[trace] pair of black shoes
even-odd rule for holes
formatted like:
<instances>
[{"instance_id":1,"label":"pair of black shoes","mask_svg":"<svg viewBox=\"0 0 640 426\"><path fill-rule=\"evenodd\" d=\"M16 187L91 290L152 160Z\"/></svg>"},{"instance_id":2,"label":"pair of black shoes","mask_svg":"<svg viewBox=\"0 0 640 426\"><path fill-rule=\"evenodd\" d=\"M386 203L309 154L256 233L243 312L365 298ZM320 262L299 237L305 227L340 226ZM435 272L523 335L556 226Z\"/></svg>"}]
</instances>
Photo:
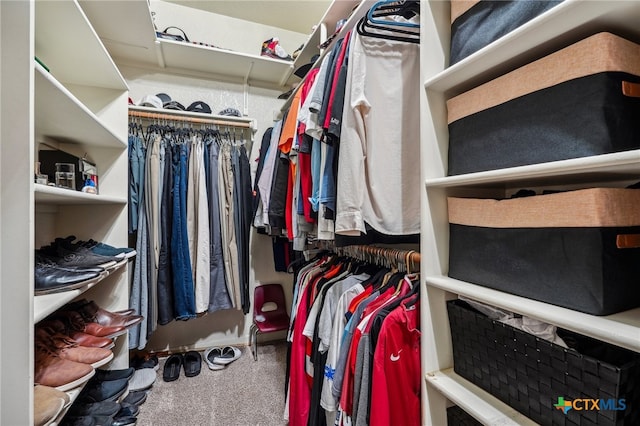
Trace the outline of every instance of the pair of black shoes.
<instances>
[{"instance_id":1,"label":"pair of black shoes","mask_svg":"<svg viewBox=\"0 0 640 426\"><path fill-rule=\"evenodd\" d=\"M127 390L129 381L136 370L132 368L117 370L96 370L96 374L91 378L65 416L62 426L128 426L136 424L139 407L146 399L146 392L131 392L121 402L117 402Z\"/></svg>"},{"instance_id":2,"label":"pair of black shoes","mask_svg":"<svg viewBox=\"0 0 640 426\"><path fill-rule=\"evenodd\" d=\"M200 374L202 362L202 358L199 352L195 351L190 351L183 354L174 354L168 357L165 363L163 371L163 381L168 382L174 381L179 378L181 369L184 367L185 377L193 377Z\"/></svg>"}]
</instances>

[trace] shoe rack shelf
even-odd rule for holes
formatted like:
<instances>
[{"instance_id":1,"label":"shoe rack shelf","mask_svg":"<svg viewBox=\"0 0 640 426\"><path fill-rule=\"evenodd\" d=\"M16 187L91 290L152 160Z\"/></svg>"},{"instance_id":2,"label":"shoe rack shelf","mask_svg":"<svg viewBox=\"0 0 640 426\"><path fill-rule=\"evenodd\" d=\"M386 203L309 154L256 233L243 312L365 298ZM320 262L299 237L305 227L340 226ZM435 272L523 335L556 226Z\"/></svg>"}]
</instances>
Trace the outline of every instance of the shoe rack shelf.
<instances>
[{"instance_id":1,"label":"shoe rack shelf","mask_svg":"<svg viewBox=\"0 0 640 426\"><path fill-rule=\"evenodd\" d=\"M454 373L450 331L445 302L459 295L525 315L635 351L640 353L640 308L607 316L594 316L509 294L447 277L449 246L447 196L502 197L519 188L574 188L594 186L625 186L640 177L640 150L447 177L448 131L446 101L450 98L596 32L609 31L640 42L640 30L637 23L640 18L640 3L624 1L590 1L566 0L470 56L447 68L450 37L450 2L426 1L421 2L421 69L424 88L421 103L422 178L426 185L422 193L422 231L421 252L432 256L422 256L423 286L422 324L423 422L429 425L446 424L446 408L453 402L484 424L531 424L531 420L527 419L486 392Z\"/></svg>"},{"instance_id":2,"label":"shoe rack shelf","mask_svg":"<svg viewBox=\"0 0 640 426\"><path fill-rule=\"evenodd\" d=\"M0 355L0 403L0 424L33 424L34 325L47 315L80 295L93 300L107 310L118 310L128 308L128 267L126 263L99 281L76 290L39 296L34 296L34 250L62 236L75 235L80 239L94 239L118 247L127 246L127 192L128 172L127 149L127 109L128 87L77 0L62 1L0 2L0 17L3 33L12 36L0 38L4 69L0 77L1 101L0 188L3 197L0 206L0 289L0 347L13 349ZM100 194L89 194L34 183L34 162L38 161L38 150L58 148L78 157L85 156L97 164ZM125 338L118 340L109 369L128 366L128 344Z\"/></svg>"}]
</instances>

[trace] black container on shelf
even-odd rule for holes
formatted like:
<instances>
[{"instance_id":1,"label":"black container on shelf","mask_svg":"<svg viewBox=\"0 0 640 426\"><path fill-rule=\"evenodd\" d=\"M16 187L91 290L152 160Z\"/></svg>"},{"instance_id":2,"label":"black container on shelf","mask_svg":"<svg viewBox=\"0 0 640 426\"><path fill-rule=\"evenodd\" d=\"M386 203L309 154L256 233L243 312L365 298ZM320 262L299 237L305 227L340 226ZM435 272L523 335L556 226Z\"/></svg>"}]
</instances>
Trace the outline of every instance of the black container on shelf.
<instances>
[{"instance_id":1,"label":"black container on shelf","mask_svg":"<svg viewBox=\"0 0 640 426\"><path fill-rule=\"evenodd\" d=\"M543 425L603 425L628 426L640 424L640 354L594 339L558 328L558 333L573 349L567 349L495 320L490 319L459 299L447 302L453 347L454 372L485 390L531 419Z\"/></svg>"},{"instance_id":2,"label":"black container on shelf","mask_svg":"<svg viewBox=\"0 0 640 426\"><path fill-rule=\"evenodd\" d=\"M447 409L447 422L448 426L482 426L482 424L458 406L452 406Z\"/></svg>"}]
</instances>

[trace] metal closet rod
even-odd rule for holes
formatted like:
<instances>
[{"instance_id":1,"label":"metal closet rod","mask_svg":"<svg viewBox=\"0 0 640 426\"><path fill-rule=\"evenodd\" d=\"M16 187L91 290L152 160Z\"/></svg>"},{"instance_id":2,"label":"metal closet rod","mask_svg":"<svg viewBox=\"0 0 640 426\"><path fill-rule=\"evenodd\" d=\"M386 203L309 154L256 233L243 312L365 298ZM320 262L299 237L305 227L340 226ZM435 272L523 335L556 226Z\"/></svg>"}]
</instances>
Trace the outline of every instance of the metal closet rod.
<instances>
[{"instance_id":1,"label":"metal closet rod","mask_svg":"<svg viewBox=\"0 0 640 426\"><path fill-rule=\"evenodd\" d=\"M407 266L407 270L414 271L419 271L421 257L420 252L413 250L403 250L364 245L352 245L334 249L338 254L342 254L359 260L378 263L384 262L390 265L398 265L402 264Z\"/></svg>"},{"instance_id":2,"label":"metal closet rod","mask_svg":"<svg viewBox=\"0 0 640 426\"><path fill-rule=\"evenodd\" d=\"M222 126L244 128L250 129L251 127L250 123L237 122L214 119L173 115L140 111L129 111L128 114L131 117L137 117L157 120L180 121L199 124L212 124Z\"/></svg>"}]
</instances>

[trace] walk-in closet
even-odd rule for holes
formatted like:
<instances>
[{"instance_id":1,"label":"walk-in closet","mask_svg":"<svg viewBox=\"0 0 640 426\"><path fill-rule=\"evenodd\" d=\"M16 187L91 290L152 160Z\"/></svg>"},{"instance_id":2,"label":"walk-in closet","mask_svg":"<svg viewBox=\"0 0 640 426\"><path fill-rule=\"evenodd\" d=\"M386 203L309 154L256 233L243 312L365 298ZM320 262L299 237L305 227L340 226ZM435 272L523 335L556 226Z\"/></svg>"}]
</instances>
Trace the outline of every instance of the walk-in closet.
<instances>
[{"instance_id":1,"label":"walk-in closet","mask_svg":"<svg viewBox=\"0 0 640 426\"><path fill-rule=\"evenodd\" d=\"M255 425L278 426L639 425L640 414L640 102L640 0L2 0L0 12L0 426L128 426Z\"/></svg>"}]
</instances>

